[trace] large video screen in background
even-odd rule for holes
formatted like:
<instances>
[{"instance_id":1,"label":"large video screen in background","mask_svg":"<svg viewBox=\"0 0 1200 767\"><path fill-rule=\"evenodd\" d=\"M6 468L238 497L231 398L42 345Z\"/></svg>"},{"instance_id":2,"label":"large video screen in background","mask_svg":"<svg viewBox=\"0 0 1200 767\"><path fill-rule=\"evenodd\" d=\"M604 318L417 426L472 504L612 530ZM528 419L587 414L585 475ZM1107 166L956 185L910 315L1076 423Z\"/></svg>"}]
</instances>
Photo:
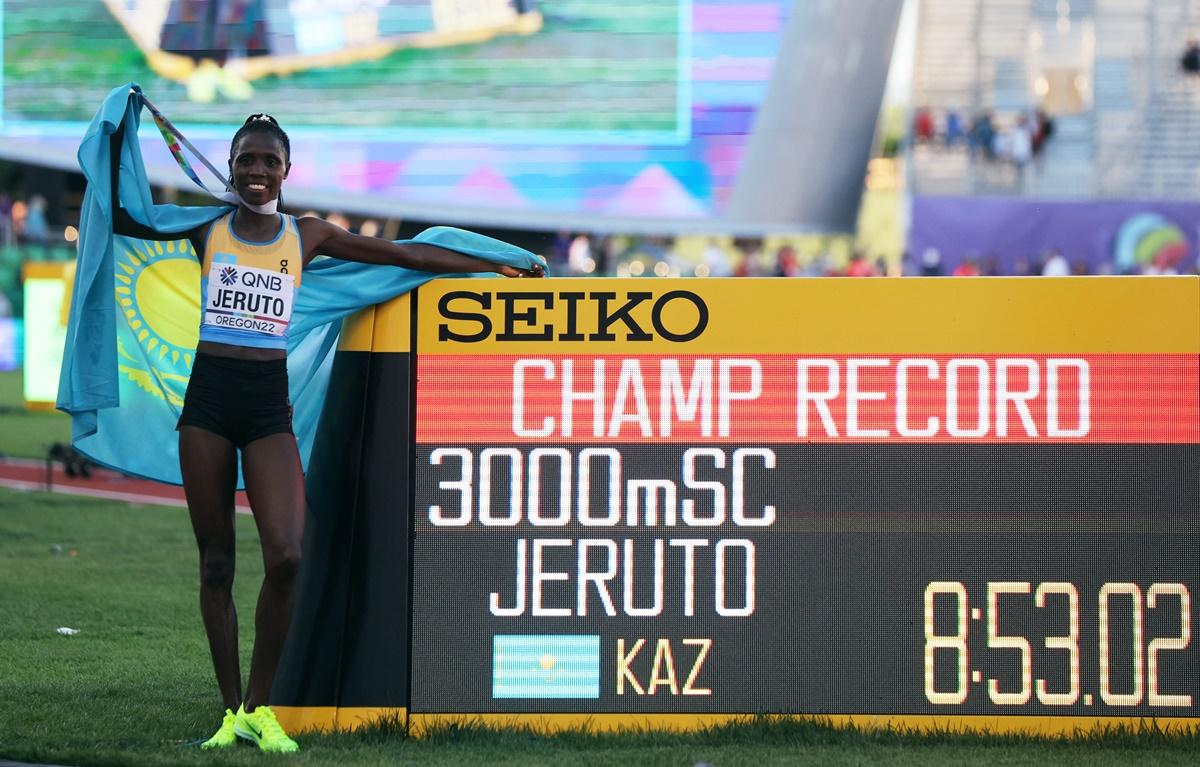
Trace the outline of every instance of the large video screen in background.
<instances>
[{"instance_id":1,"label":"large video screen in background","mask_svg":"<svg viewBox=\"0 0 1200 767\"><path fill-rule=\"evenodd\" d=\"M3 0L3 129L9 154L24 152L35 160L67 157L105 93L131 79L221 168L232 133L248 113L273 113L293 137L293 166L288 188L302 204L342 203L363 210L483 220L493 223L609 219L705 220L723 213L757 112L765 97L790 4L781 0L722 2L715 0L83 0L49 3L32 0ZM176 185L186 183L153 131L147 129L142 140L153 180Z\"/></svg>"}]
</instances>

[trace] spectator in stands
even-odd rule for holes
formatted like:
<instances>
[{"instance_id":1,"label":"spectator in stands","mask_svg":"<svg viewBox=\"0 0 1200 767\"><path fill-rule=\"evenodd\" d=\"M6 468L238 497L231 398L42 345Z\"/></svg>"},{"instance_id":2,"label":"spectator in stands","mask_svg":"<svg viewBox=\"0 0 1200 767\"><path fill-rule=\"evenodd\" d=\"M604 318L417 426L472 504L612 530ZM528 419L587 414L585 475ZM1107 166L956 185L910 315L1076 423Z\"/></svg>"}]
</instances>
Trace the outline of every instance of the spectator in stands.
<instances>
[{"instance_id":1,"label":"spectator in stands","mask_svg":"<svg viewBox=\"0 0 1200 767\"><path fill-rule=\"evenodd\" d=\"M379 222L374 219L368 218L362 221L358 228L358 234L367 237L375 238L380 235L381 228Z\"/></svg>"},{"instance_id":2,"label":"spectator in stands","mask_svg":"<svg viewBox=\"0 0 1200 767\"><path fill-rule=\"evenodd\" d=\"M1033 150L1033 137L1034 129L1033 124L1027 115L1022 113L1018 118L1008 137L1008 153L1010 158L1018 167L1023 169L1032 158Z\"/></svg>"},{"instance_id":3,"label":"spectator in stands","mask_svg":"<svg viewBox=\"0 0 1200 767\"><path fill-rule=\"evenodd\" d=\"M670 243L669 238L653 236L649 236L644 238L639 249L647 262L647 267L651 268L661 261L665 261L669 259L669 247Z\"/></svg>"},{"instance_id":4,"label":"spectator in stands","mask_svg":"<svg viewBox=\"0 0 1200 767\"><path fill-rule=\"evenodd\" d=\"M543 254L547 259L552 268L552 272L559 271L567 263L570 244L572 239L571 233L566 230L558 230L551 241L549 252Z\"/></svg>"},{"instance_id":5,"label":"spectator in stands","mask_svg":"<svg viewBox=\"0 0 1200 767\"><path fill-rule=\"evenodd\" d=\"M6 247L14 244L16 239L15 234L12 217L12 200L6 193L0 196L0 247Z\"/></svg>"},{"instance_id":6,"label":"spectator in stands","mask_svg":"<svg viewBox=\"0 0 1200 767\"><path fill-rule=\"evenodd\" d=\"M942 274L940 251L934 247L928 247L922 254L921 259L920 274L923 276L941 276Z\"/></svg>"},{"instance_id":7,"label":"spectator in stands","mask_svg":"<svg viewBox=\"0 0 1200 767\"><path fill-rule=\"evenodd\" d=\"M351 223L348 217L337 211L331 211L325 216L325 220L330 223L343 229L351 230Z\"/></svg>"},{"instance_id":8,"label":"spectator in stands","mask_svg":"<svg viewBox=\"0 0 1200 767\"><path fill-rule=\"evenodd\" d=\"M1028 260L1026 276L1042 276L1049 257L1048 253L1043 251L1035 254Z\"/></svg>"},{"instance_id":9,"label":"spectator in stands","mask_svg":"<svg viewBox=\"0 0 1200 767\"><path fill-rule=\"evenodd\" d=\"M1044 109L1039 107L1035 113L1035 121L1032 148L1034 155L1039 155L1046 143L1052 137L1054 130L1054 121Z\"/></svg>"},{"instance_id":10,"label":"spectator in stands","mask_svg":"<svg viewBox=\"0 0 1200 767\"><path fill-rule=\"evenodd\" d=\"M593 252L596 265L596 275L607 275L611 273L612 265L618 261L619 238L612 235L598 236Z\"/></svg>"},{"instance_id":11,"label":"spectator in stands","mask_svg":"<svg viewBox=\"0 0 1200 767\"><path fill-rule=\"evenodd\" d=\"M992 144L992 152L989 159L994 159L1002 161L1007 161L1011 159L1011 138L1010 134L1001 129L997 128L994 134Z\"/></svg>"},{"instance_id":12,"label":"spectator in stands","mask_svg":"<svg viewBox=\"0 0 1200 767\"><path fill-rule=\"evenodd\" d=\"M761 240L752 238L739 238L734 242L737 253L733 276L740 277L755 277L763 275L760 262L763 245Z\"/></svg>"},{"instance_id":13,"label":"spectator in stands","mask_svg":"<svg viewBox=\"0 0 1200 767\"><path fill-rule=\"evenodd\" d=\"M784 245L777 250L774 276L779 277L794 277L800 275L800 267L795 249L789 245Z\"/></svg>"},{"instance_id":14,"label":"spectator in stands","mask_svg":"<svg viewBox=\"0 0 1200 767\"><path fill-rule=\"evenodd\" d=\"M731 276L736 277L748 277L755 276L753 272L753 267L749 255L737 250L735 257L736 261Z\"/></svg>"},{"instance_id":15,"label":"spectator in stands","mask_svg":"<svg viewBox=\"0 0 1200 767\"><path fill-rule=\"evenodd\" d=\"M861 251L856 250L851 253L850 260L845 271L845 275L849 277L865 277L874 276L874 271L870 263Z\"/></svg>"},{"instance_id":16,"label":"spectator in stands","mask_svg":"<svg viewBox=\"0 0 1200 767\"><path fill-rule=\"evenodd\" d=\"M1180 62L1182 70L1189 76L1195 76L1200 75L1200 43L1193 37L1188 39L1184 52L1181 57Z\"/></svg>"},{"instance_id":17,"label":"spectator in stands","mask_svg":"<svg viewBox=\"0 0 1200 767\"><path fill-rule=\"evenodd\" d=\"M595 262L592 257L590 239L586 234L580 233L572 239L568 248L568 268L572 274L578 275L592 273L595 268Z\"/></svg>"},{"instance_id":18,"label":"spectator in stands","mask_svg":"<svg viewBox=\"0 0 1200 767\"><path fill-rule=\"evenodd\" d=\"M24 228L24 241L31 245L44 248L48 245L50 236L48 222L46 216L46 199L39 195L34 195L30 200Z\"/></svg>"},{"instance_id":19,"label":"spectator in stands","mask_svg":"<svg viewBox=\"0 0 1200 767\"><path fill-rule=\"evenodd\" d=\"M730 277L733 271L730 259L715 237L709 240L701 254L702 263L707 267L709 277Z\"/></svg>"},{"instance_id":20,"label":"spectator in stands","mask_svg":"<svg viewBox=\"0 0 1200 767\"><path fill-rule=\"evenodd\" d=\"M831 256L827 249L822 248L802 269L801 276L808 277L819 277L828 276L830 272L829 264L831 259Z\"/></svg>"},{"instance_id":21,"label":"spectator in stands","mask_svg":"<svg viewBox=\"0 0 1200 767\"><path fill-rule=\"evenodd\" d=\"M944 140L947 147L953 147L961 143L966 143L967 139L961 116L955 111L952 110L946 113L945 132Z\"/></svg>"},{"instance_id":22,"label":"spectator in stands","mask_svg":"<svg viewBox=\"0 0 1200 767\"><path fill-rule=\"evenodd\" d=\"M932 111L927 107L922 107L917 110L914 120L914 136L917 144L926 144L932 142L936 134L936 129L934 117Z\"/></svg>"},{"instance_id":23,"label":"spectator in stands","mask_svg":"<svg viewBox=\"0 0 1200 767\"><path fill-rule=\"evenodd\" d=\"M668 275L673 277L681 275L685 266L686 260L681 252L681 248L685 248L685 243L682 237L676 237L674 238L664 238L665 252L663 260L669 267ZM656 269L661 267L656 264Z\"/></svg>"},{"instance_id":24,"label":"spectator in stands","mask_svg":"<svg viewBox=\"0 0 1200 767\"><path fill-rule=\"evenodd\" d=\"M1057 249L1052 249L1049 254L1042 269L1042 276L1051 276L1056 277L1069 276L1071 272L1070 264L1063 254Z\"/></svg>"},{"instance_id":25,"label":"spectator in stands","mask_svg":"<svg viewBox=\"0 0 1200 767\"><path fill-rule=\"evenodd\" d=\"M989 159L994 157L995 140L997 134L990 111L977 116L971 127L970 136L970 148L974 151L982 151L985 157Z\"/></svg>"},{"instance_id":26,"label":"spectator in stands","mask_svg":"<svg viewBox=\"0 0 1200 767\"><path fill-rule=\"evenodd\" d=\"M980 276L980 269L978 265L977 256L973 253L968 253L952 272L952 276L959 277L973 277Z\"/></svg>"}]
</instances>

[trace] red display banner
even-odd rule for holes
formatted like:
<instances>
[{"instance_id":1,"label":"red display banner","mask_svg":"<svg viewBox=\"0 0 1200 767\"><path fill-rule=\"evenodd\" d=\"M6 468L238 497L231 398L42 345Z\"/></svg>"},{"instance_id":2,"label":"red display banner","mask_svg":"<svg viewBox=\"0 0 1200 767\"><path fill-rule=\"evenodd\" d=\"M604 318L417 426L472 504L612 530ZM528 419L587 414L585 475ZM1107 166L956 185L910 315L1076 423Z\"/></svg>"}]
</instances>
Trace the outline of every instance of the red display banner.
<instances>
[{"instance_id":1,"label":"red display banner","mask_svg":"<svg viewBox=\"0 0 1200 767\"><path fill-rule=\"evenodd\" d=\"M577 355L497 356L421 355L419 365L417 443L526 442L585 443L832 443L836 442L937 443L1200 443L1200 357L1194 354L1030 355L890 355L779 355Z\"/></svg>"}]
</instances>

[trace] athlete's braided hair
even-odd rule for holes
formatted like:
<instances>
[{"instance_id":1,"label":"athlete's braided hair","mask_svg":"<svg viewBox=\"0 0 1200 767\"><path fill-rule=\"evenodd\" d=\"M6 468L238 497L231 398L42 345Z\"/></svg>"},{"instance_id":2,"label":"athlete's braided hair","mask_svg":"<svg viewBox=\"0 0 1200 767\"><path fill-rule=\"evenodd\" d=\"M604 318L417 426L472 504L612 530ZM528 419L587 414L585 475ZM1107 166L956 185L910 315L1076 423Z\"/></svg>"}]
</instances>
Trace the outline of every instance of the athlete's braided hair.
<instances>
[{"instance_id":1,"label":"athlete's braided hair","mask_svg":"<svg viewBox=\"0 0 1200 767\"><path fill-rule=\"evenodd\" d=\"M252 132L265 132L277 138L281 143L285 151L285 159L290 162L290 142L288 136L273 117L267 114L260 113L249 116L235 134L231 143L231 161L234 149L242 137Z\"/></svg>"}]
</instances>

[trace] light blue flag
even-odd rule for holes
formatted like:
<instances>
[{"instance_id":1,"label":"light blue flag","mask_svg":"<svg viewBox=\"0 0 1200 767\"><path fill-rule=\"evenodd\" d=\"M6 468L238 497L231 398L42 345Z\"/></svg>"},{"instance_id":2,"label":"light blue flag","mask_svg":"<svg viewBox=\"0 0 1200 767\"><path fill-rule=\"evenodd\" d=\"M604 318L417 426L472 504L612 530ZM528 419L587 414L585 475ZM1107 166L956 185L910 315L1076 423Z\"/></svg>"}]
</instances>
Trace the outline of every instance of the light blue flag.
<instances>
[{"instance_id":1,"label":"light blue flag","mask_svg":"<svg viewBox=\"0 0 1200 767\"><path fill-rule=\"evenodd\" d=\"M78 160L88 183L82 207L77 267L56 407L72 415L74 446L91 459L126 473L180 485L176 427L198 337L200 266L188 242L156 242L113 236L110 173L110 138L122 124L120 202L134 219L162 233L185 232L227 213L226 206L186 207L154 204L137 139L143 102L141 91L132 83L112 90L93 119L79 149ZM288 368L294 427L306 471L343 317L400 295L435 277L473 275L444 275L323 258L306 266L289 330ZM528 269L545 262L532 253L500 241L458 229L435 226L411 241L430 243L493 262Z\"/></svg>"},{"instance_id":2,"label":"light blue flag","mask_svg":"<svg viewBox=\"0 0 1200 767\"><path fill-rule=\"evenodd\" d=\"M493 661L492 696L496 699L598 699L600 678L600 637L596 635L494 635L493 640Z\"/></svg>"}]
</instances>

